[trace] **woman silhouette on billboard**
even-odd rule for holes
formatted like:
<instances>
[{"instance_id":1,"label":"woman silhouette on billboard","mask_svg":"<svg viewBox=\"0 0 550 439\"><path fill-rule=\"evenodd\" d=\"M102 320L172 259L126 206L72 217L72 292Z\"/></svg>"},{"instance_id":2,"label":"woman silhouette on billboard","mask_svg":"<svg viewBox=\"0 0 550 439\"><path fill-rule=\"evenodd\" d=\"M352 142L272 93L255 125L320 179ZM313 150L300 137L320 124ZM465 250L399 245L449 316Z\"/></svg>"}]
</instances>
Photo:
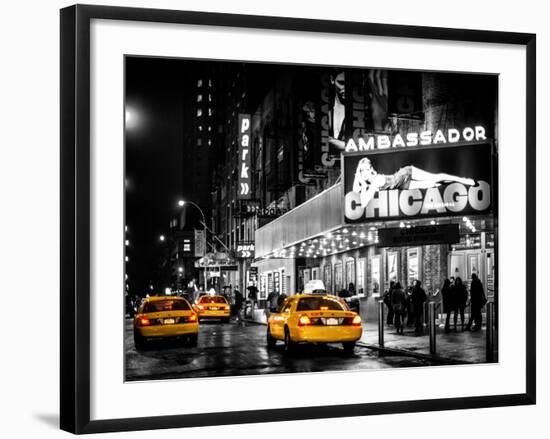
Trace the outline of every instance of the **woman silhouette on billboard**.
<instances>
[{"instance_id":1,"label":"woman silhouette on billboard","mask_svg":"<svg viewBox=\"0 0 550 439\"><path fill-rule=\"evenodd\" d=\"M439 186L440 184L448 182L457 182L469 186L475 185L474 179L460 177L445 173L433 173L423 170L411 165L405 166L401 168L393 174L389 175L379 174L372 166L370 159L365 157L359 161L355 175L353 187L353 191L360 195L361 205L364 209L373 197L376 192L380 190L404 189L425 189Z\"/></svg>"}]
</instances>

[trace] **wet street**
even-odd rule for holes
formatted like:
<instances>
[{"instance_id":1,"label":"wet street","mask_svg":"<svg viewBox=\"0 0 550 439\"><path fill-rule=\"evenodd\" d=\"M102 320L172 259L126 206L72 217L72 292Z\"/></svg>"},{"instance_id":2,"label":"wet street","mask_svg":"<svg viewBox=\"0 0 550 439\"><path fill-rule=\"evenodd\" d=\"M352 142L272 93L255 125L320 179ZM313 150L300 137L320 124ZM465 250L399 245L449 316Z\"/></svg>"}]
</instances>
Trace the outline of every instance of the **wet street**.
<instances>
[{"instance_id":1,"label":"wet street","mask_svg":"<svg viewBox=\"0 0 550 439\"><path fill-rule=\"evenodd\" d=\"M399 367L429 366L433 364L428 361L405 356L391 355L379 356L378 352L357 345L354 354L350 355L344 353L341 345L308 345L300 346L295 353L289 354L284 351L283 343L279 341L274 348L268 349L265 340L266 329L264 325L239 323L232 321L226 324L217 321L201 322L197 347L191 347L182 341L166 341L150 343L145 350L136 351L133 340L132 321L127 319L125 325L126 381L196 377L229 376L280 373L375 369Z\"/></svg>"}]
</instances>

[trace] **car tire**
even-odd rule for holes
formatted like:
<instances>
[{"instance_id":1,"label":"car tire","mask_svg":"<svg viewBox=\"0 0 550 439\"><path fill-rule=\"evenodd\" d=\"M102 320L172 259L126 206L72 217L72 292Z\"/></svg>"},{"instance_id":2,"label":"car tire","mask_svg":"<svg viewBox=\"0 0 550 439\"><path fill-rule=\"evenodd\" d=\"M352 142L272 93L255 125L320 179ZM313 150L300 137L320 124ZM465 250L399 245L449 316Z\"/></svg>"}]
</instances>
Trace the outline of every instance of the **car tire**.
<instances>
[{"instance_id":1,"label":"car tire","mask_svg":"<svg viewBox=\"0 0 550 439\"><path fill-rule=\"evenodd\" d=\"M136 350L140 350L144 349L146 345L146 341L144 337L142 337L139 333L135 332L134 333L134 343Z\"/></svg>"},{"instance_id":2,"label":"car tire","mask_svg":"<svg viewBox=\"0 0 550 439\"><path fill-rule=\"evenodd\" d=\"M198 335L196 334L189 336L188 341L189 346L194 347L196 347L198 343Z\"/></svg>"},{"instance_id":3,"label":"car tire","mask_svg":"<svg viewBox=\"0 0 550 439\"><path fill-rule=\"evenodd\" d=\"M292 341L288 327L285 327L284 338L284 343L286 352L291 353L295 352L296 344L296 343Z\"/></svg>"},{"instance_id":4,"label":"car tire","mask_svg":"<svg viewBox=\"0 0 550 439\"><path fill-rule=\"evenodd\" d=\"M354 352L355 347L356 343L354 342L344 342L343 344L344 352L347 354L353 354Z\"/></svg>"},{"instance_id":5,"label":"car tire","mask_svg":"<svg viewBox=\"0 0 550 439\"><path fill-rule=\"evenodd\" d=\"M276 343L276 339L272 337L269 326L268 325L266 337L267 342L267 346L268 348L272 348L275 347Z\"/></svg>"}]
</instances>

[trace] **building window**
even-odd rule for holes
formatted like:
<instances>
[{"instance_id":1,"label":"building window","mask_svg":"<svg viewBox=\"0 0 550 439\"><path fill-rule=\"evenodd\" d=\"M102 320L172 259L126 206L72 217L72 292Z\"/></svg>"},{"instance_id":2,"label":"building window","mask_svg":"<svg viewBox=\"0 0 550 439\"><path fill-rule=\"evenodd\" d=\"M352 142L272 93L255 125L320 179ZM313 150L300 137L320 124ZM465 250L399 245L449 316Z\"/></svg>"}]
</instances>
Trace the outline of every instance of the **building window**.
<instances>
[{"instance_id":1,"label":"building window","mask_svg":"<svg viewBox=\"0 0 550 439\"><path fill-rule=\"evenodd\" d=\"M208 139L208 146L212 146L210 145L212 144L210 139Z\"/></svg>"},{"instance_id":2,"label":"building window","mask_svg":"<svg viewBox=\"0 0 550 439\"><path fill-rule=\"evenodd\" d=\"M208 132L211 132L211 126L208 126Z\"/></svg>"},{"instance_id":3,"label":"building window","mask_svg":"<svg viewBox=\"0 0 550 439\"><path fill-rule=\"evenodd\" d=\"M212 102L212 95L210 94L208 94L208 101L211 102Z\"/></svg>"},{"instance_id":4,"label":"building window","mask_svg":"<svg viewBox=\"0 0 550 439\"><path fill-rule=\"evenodd\" d=\"M198 127L198 131L202 132L202 125L199 125Z\"/></svg>"},{"instance_id":5,"label":"building window","mask_svg":"<svg viewBox=\"0 0 550 439\"><path fill-rule=\"evenodd\" d=\"M199 79L197 82L197 87L202 87L202 79Z\"/></svg>"},{"instance_id":6,"label":"building window","mask_svg":"<svg viewBox=\"0 0 550 439\"><path fill-rule=\"evenodd\" d=\"M208 115L211 116L212 116L213 113L211 108L208 108Z\"/></svg>"},{"instance_id":7,"label":"building window","mask_svg":"<svg viewBox=\"0 0 550 439\"><path fill-rule=\"evenodd\" d=\"M197 97L197 102L201 102L202 100L202 96L203 98L202 94L199 94Z\"/></svg>"},{"instance_id":8,"label":"building window","mask_svg":"<svg viewBox=\"0 0 550 439\"><path fill-rule=\"evenodd\" d=\"M202 146L202 140L203 139L199 138L197 140L197 146Z\"/></svg>"},{"instance_id":9,"label":"building window","mask_svg":"<svg viewBox=\"0 0 550 439\"><path fill-rule=\"evenodd\" d=\"M198 108L200 109L197 109L197 117L201 117L202 115L202 109Z\"/></svg>"}]
</instances>

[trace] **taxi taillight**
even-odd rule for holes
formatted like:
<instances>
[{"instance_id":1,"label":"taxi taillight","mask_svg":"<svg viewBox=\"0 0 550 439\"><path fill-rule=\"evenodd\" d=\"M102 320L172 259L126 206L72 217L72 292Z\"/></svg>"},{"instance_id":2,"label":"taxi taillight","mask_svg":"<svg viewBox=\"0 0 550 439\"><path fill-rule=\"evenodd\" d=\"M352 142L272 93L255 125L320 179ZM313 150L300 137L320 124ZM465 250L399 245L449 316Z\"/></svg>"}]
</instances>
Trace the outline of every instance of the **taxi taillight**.
<instances>
[{"instance_id":1,"label":"taxi taillight","mask_svg":"<svg viewBox=\"0 0 550 439\"><path fill-rule=\"evenodd\" d=\"M195 313L191 313L193 314L190 314L188 318L188 322L196 322L197 320L197 315Z\"/></svg>"},{"instance_id":2,"label":"taxi taillight","mask_svg":"<svg viewBox=\"0 0 550 439\"><path fill-rule=\"evenodd\" d=\"M352 323L352 325L361 325L361 317L358 315L357 315L353 318Z\"/></svg>"},{"instance_id":3,"label":"taxi taillight","mask_svg":"<svg viewBox=\"0 0 550 439\"><path fill-rule=\"evenodd\" d=\"M300 316L298 322L298 326L304 326L311 325L311 321L309 317L304 315L302 316Z\"/></svg>"},{"instance_id":4,"label":"taxi taillight","mask_svg":"<svg viewBox=\"0 0 550 439\"><path fill-rule=\"evenodd\" d=\"M151 324L150 320L146 317L140 317L138 320L139 327L140 326L149 326Z\"/></svg>"}]
</instances>

